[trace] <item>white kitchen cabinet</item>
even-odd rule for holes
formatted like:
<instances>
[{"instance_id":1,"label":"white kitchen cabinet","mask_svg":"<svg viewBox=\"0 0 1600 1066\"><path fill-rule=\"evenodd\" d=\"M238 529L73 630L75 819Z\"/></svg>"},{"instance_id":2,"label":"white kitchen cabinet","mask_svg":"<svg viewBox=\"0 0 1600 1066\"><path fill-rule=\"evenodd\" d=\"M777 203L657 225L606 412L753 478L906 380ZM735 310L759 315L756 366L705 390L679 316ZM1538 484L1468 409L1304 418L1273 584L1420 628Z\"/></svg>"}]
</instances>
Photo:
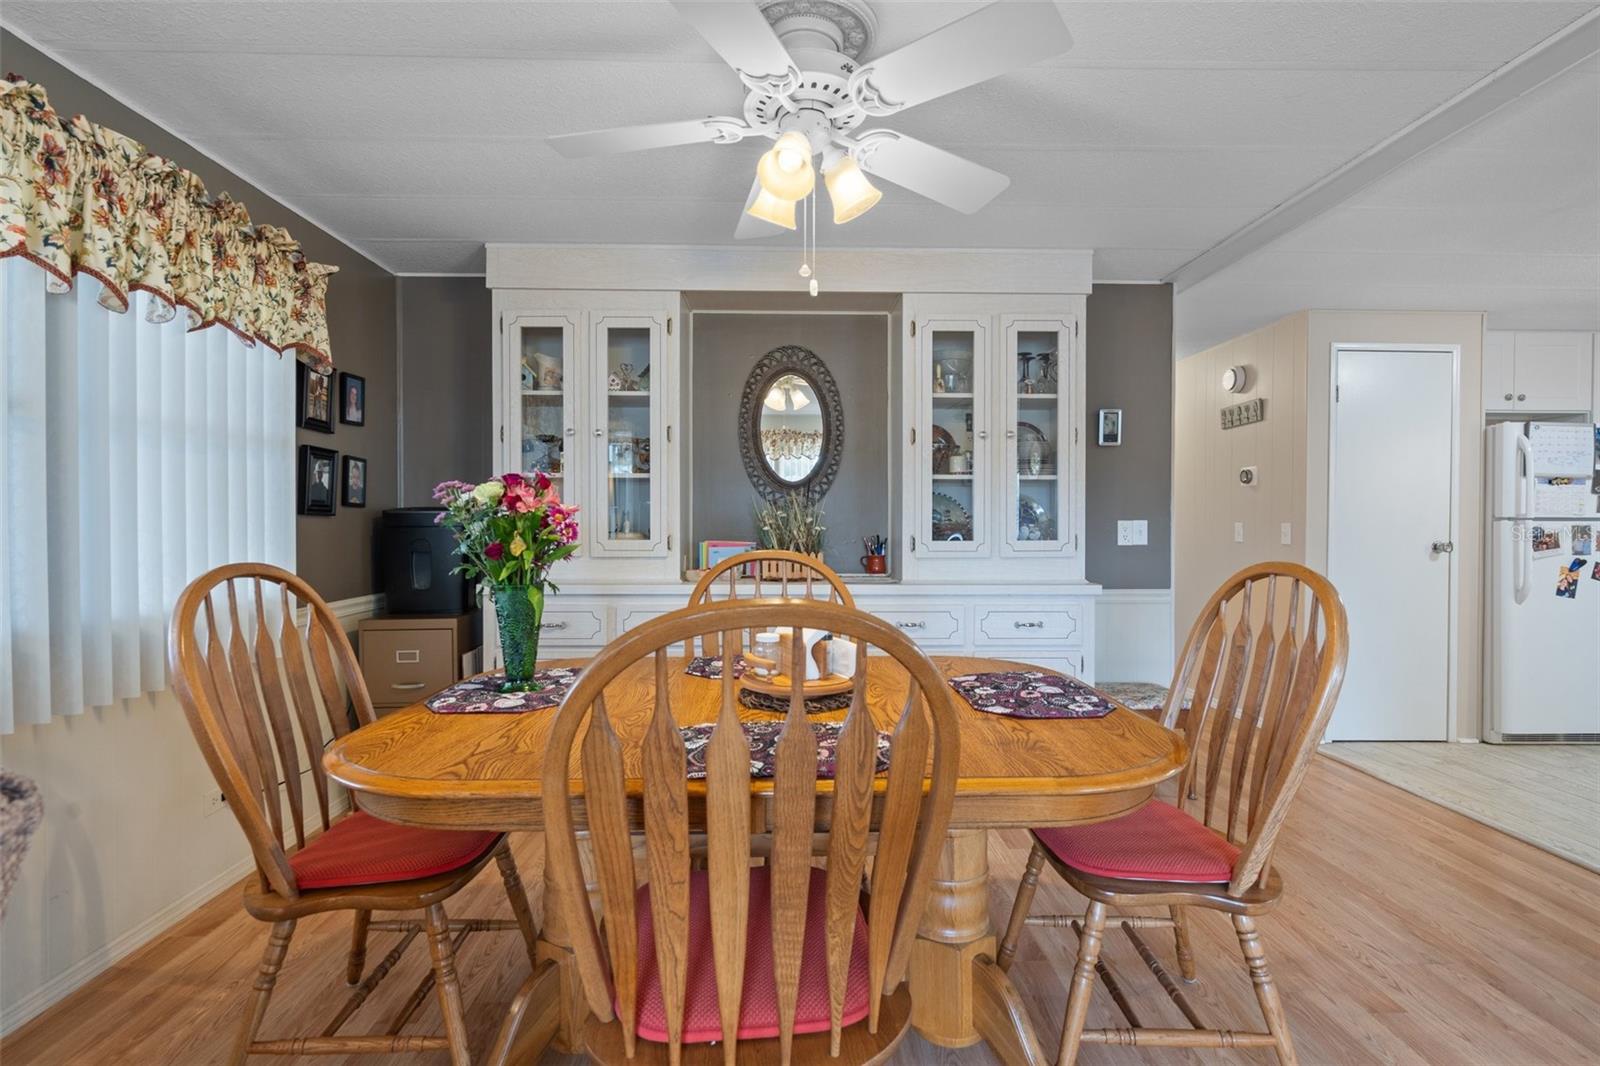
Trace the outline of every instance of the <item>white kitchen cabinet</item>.
<instances>
[{"instance_id":1,"label":"white kitchen cabinet","mask_svg":"<svg viewBox=\"0 0 1600 1066\"><path fill-rule=\"evenodd\" d=\"M1493 412L1544 413L1579 412L1591 410L1596 376L1594 333L1573 331L1486 331L1484 353L1484 401L1486 410Z\"/></svg>"},{"instance_id":2,"label":"white kitchen cabinet","mask_svg":"<svg viewBox=\"0 0 1600 1066\"><path fill-rule=\"evenodd\" d=\"M679 302L676 292L496 292L500 353L494 378L496 411L500 413L496 470L547 471L564 500L580 507L581 548L559 571L568 578L676 578L679 571L672 532L677 520L676 459L669 414L676 409L677 361L673 322Z\"/></svg>"},{"instance_id":3,"label":"white kitchen cabinet","mask_svg":"<svg viewBox=\"0 0 1600 1066\"><path fill-rule=\"evenodd\" d=\"M1082 310L1081 297L906 295L905 404L910 431L905 452L905 484L913 488L905 505L906 574L909 579L1010 580L1020 576L1052 581L1082 580L1083 448L1083 366L1077 348Z\"/></svg>"}]
</instances>

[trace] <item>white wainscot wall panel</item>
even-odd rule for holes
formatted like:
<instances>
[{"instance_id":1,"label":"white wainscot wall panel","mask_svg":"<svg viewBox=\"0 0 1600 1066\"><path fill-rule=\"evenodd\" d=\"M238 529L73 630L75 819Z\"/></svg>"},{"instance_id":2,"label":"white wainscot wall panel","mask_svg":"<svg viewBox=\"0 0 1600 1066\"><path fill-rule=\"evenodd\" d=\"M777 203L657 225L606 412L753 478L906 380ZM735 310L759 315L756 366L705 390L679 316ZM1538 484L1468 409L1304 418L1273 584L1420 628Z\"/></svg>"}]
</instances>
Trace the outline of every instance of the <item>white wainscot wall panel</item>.
<instances>
[{"instance_id":1,"label":"white wainscot wall panel","mask_svg":"<svg viewBox=\"0 0 1600 1066\"><path fill-rule=\"evenodd\" d=\"M1100 681L1140 681L1165 685L1170 682L1175 656L1172 590L1135 590L1105 588L1095 602L1096 622L1095 676Z\"/></svg>"}]
</instances>

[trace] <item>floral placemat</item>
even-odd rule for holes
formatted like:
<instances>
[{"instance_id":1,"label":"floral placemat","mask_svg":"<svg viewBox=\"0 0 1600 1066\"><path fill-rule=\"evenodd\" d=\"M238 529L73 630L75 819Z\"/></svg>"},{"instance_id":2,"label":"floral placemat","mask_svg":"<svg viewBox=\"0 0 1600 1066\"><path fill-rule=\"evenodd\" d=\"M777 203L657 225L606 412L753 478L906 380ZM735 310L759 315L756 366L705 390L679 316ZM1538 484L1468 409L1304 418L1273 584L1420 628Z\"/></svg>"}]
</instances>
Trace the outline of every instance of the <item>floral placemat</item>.
<instances>
[{"instance_id":1,"label":"floral placemat","mask_svg":"<svg viewBox=\"0 0 1600 1066\"><path fill-rule=\"evenodd\" d=\"M722 662L721 657L697 656L690 659L685 668L685 672L692 676L711 679L720 679L722 675ZM743 655L735 657L733 675L736 679L742 676L747 668Z\"/></svg>"},{"instance_id":2,"label":"floral placemat","mask_svg":"<svg viewBox=\"0 0 1600 1066\"><path fill-rule=\"evenodd\" d=\"M780 721L747 721L741 723L750 746L751 776L757 778L772 778L775 774L776 748L784 723ZM687 776L691 779L704 779L707 775L706 753L715 725L708 723L679 728L686 748ZM819 778L832 778L835 773L837 747L844 723L835 722L813 723L812 728L816 734ZM889 768L889 734L878 732L876 770L881 773Z\"/></svg>"},{"instance_id":3,"label":"floral placemat","mask_svg":"<svg viewBox=\"0 0 1600 1066\"><path fill-rule=\"evenodd\" d=\"M518 713L556 707L576 680L580 671L567 668L553 668L535 671L535 680L544 686L538 691L504 693L498 690L505 677L503 670L481 675L455 683L424 702L432 712L446 714L495 713Z\"/></svg>"},{"instance_id":4,"label":"floral placemat","mask_svg":"<svg viewBox=\"0 0 1600 1066\"><path fill-rule=\"evenodd\" d=\"M1098 718L1110 714L1117 705L1104 695L1078 680L1042 671L1006 671L962 675L949 678L949 685L975 709L981 712L1029 719Z\"/></svg>"}]
</instances>

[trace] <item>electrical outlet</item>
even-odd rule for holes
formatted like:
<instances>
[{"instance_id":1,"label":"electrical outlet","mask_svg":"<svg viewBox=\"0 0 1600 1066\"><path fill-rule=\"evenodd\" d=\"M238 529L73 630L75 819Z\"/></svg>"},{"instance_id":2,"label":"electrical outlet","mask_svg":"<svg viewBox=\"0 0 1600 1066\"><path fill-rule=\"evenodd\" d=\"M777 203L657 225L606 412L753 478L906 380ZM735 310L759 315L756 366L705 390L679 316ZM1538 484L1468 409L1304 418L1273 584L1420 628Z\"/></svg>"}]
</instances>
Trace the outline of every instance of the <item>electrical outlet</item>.
<instances>
[{"instance_id":1,"label":"electrical outlet","mask_svg":"<svg viewBox=\"0 0 1600 1066\"><path fill-rule=\"evenodd\" d=\"M227 808L227 801L223 791L213 786L203 796L202 817L209 817Z\"/></svg>"},{"instance_id":2,"label":"electrical outlet","mask_svg":"<svg viewBox=\"0 0 1600 1066\"><path fill-rule=\"evenodd\" d=\"M1285 546L1292 545L1292 525L1288 521L1280 524L1280 544Z\"/></svg>"},{"instance_id":3,"label":"electrical outlet","mask_svg":"<svg viewBox=\"0 0 1600 1066\"><path fill-rule=\"evenodd\" d=\"M1235 543L1244 543L1245 539L1245 532L1244 523L1240 522L1233 523L1233 539Z\"/></svg>"},{"instance_id":4,"label":"electrical outlet","mask_svg":"<svg viewBox=\"0 0 1600 1066\"><path fill-rule=\"evenodd\" d=\"M1148 520L1118 520L1117 527L1117 545L1122 546L1140 546L1148 544Z\"/></svg>"}]
</instances>

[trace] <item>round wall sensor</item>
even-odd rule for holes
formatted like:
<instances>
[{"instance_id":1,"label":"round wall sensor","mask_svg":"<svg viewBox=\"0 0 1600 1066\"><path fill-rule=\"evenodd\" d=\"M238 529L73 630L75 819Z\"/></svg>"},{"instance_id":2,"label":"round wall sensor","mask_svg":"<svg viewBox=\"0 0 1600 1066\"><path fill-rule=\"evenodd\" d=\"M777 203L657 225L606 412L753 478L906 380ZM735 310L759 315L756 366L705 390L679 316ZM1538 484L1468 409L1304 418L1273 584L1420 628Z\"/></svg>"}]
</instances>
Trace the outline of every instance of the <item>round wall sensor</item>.
<instances>
[{"instance_id":1,"label":"round wall sensor","mask_svg":"<svg viewBox=\"0 0 1600 1066\"><path fill-rule=\"evenodd\" d=\"M1222 385L1226 392L1239 393L1246 389L1247 373L1245 366L1234 366L1226 370L1222 376Z\"/></svg>"}]
</instances>

